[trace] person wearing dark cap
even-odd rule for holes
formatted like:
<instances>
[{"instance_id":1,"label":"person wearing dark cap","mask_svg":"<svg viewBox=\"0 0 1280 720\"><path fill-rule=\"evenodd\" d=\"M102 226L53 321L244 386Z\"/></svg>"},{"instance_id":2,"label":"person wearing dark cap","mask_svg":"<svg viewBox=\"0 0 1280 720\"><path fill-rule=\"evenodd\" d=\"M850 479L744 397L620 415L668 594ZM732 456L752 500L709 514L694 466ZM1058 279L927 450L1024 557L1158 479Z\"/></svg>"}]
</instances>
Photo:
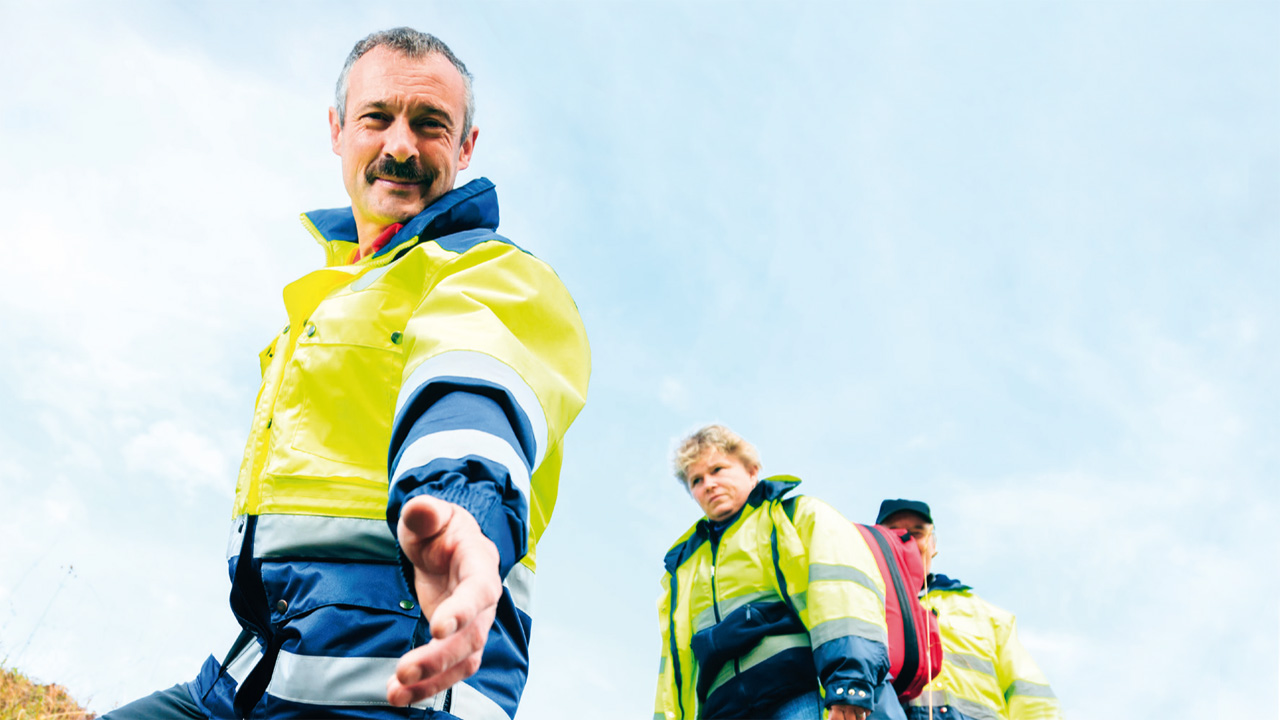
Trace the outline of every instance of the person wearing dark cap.
<instances>
[{"instance_id":1,"label":"person wearing dark cap","mask_svg":"<svg viewBox=\"0 0 1280 720\"><path fill-rule=\"evenodd\" d=\"M910 701L905 709L910 720L1061 720L1061 707L1044 675L1018 639L1014 615L985 601L973 592L972 588L944 575L931 573L932 560L938 551L931 508L925 502L903 499L886 499L882 503L876 520L877 524L910 532L918 545L927 574L926 591L920 602L936 614L942 637L944 656L942 670L920 696Z\"/></svg>"}]
</instances>

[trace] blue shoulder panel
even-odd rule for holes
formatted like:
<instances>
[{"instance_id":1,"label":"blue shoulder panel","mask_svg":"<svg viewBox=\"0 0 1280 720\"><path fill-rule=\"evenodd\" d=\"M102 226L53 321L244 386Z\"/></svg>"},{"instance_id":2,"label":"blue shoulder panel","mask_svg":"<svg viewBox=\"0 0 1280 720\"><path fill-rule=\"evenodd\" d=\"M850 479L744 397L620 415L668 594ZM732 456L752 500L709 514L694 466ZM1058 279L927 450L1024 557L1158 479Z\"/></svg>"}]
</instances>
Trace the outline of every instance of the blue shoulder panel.
<instances>
[{"instance_id":1,"label":"blue shoulder panel","mask_svg":"<svg viewBox=\"0 0 1280 720\"><path fill-rule=\"evenodd\" d=\"M456 233L477 229L496 230L499 223L499 213L495 185L486 178L478 178L441 196L421 213L406 223L396 235L373 257L378 257L397 248L401 243L416 236L424 241L432 240Z\"/></svg>"},{"instance_id":2,"label":"blue shoulder panel","mask_svg":"<svg viewBox=\"0 0 1280 720\"><path fill-rule=\"evenodd\" d=\"M354 242L358 242L358 234L352 210L350 207L346 207L311 211L304 214L326 240Z\"/></svg>"}]
</instances>

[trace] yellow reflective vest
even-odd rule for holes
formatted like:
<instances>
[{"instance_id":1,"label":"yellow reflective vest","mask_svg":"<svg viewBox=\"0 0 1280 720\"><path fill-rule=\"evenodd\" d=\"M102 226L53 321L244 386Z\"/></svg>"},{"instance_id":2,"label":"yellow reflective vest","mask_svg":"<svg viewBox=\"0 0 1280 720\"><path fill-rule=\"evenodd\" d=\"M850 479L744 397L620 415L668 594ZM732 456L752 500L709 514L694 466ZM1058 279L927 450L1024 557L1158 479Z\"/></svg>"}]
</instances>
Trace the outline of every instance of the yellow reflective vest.
<instances>
[{"instance_id":1,"label":"yellow reflective vest","mask_svg":"<svg viewBox=\"0 0 1280 720\"><path fill-rule=\"evenodd\" d=\"M930 705L935 720L1056 720L1062 717L1059 704L1042 672L1018 639L1014 615L987 602L973 593L971 588L943 575L930 576L929 589L920 602L937 614L944 650L942 671L908 707L909 720L929 718Z\"/></svg>"},{"instance_id":2,"label":"yellow reflective vest","mask_svg":"<svg viewBox=\"0 0 1280 720\"><path fill-rule=\"evenodd\" d=\"M718 524L703 518L681 537L666 556L659 615L662 632L662 653L654 720L755 717L800 694L820 690L826 706L838 702L871 708L885 687L890 697L884 604L884 583L870 549L851 523L824 502L808 496L782 497L800 482L786 475L759 481L738 516Z\"/></svg>"},{"instance_id":3,"label":"yellow reflective vest","mask_svg":"<svg viewBox=\"0 0 1280 720\"><path fill-rule=\"evenodd\" d=\"M513 717L527 676L535 550L556 502L564 435L585 402L590 366L588 342L576 306L551 267L496 233L498 210L494 185L482 178L450 191L404 225L376 254L351 263L357 236L350 208L304 214L303 223L326 250L327 264L284 288L284 326L260 356L262 379L236 488L228 562L232 577L232 610L255 642L237 644L225 667L210 659L195 686L212 717L248 710L279 718L327 716L336 706L368 718L405 716L385 703L385 685L398 657L430 638L393 532L400 505L418 494L430 494L467 508L499 549L504 591L478 673L415 708L450 711L463 718Z\"/></svg>"}]
</instances>

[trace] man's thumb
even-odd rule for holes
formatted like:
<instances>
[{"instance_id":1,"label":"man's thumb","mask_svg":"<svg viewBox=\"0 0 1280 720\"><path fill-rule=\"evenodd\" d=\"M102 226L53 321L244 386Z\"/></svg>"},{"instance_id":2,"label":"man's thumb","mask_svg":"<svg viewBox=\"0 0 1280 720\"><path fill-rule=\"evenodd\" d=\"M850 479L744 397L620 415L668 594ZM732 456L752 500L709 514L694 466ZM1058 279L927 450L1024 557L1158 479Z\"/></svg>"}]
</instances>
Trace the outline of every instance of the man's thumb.
<instances>
[{"instance_id":1,"label":"man's thumb","mask_svg":"<svg viewBox=\"0 0 1280 720\"><path fill-rule=\"evenodd\" d=\"M399 526L400 544L404 546L414 543L420 543L428 541L443 530L452 516L453 508L452 504L437 498L425 496L418 496L408 501L402 508Z\"/></svg>"}]
</instances>

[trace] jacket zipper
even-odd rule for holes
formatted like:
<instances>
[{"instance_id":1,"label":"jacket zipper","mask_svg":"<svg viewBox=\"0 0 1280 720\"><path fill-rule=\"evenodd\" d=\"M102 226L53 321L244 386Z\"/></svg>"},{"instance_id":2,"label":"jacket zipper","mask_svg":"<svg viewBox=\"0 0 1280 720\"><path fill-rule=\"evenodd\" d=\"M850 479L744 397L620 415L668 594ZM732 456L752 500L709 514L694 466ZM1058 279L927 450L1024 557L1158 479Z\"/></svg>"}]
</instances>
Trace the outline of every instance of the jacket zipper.
<instances>
[{"instance_id":1,"label":"jacket zipper","mask_svg":"<svg viewBox=\"0 0 1280 720\"><path fill-rule=\"evenodd\" d=\"M721 618L718 608L718 601L716 585L716 568L718 543L721 537L717 535L712 538L711 549L712 561L710 574L713 604L713 615L717 625L721 622ZM741 672L740 667L740 659L736 656L733 660L734 673L735 677Z\"/></svg>"}]
</instances>

